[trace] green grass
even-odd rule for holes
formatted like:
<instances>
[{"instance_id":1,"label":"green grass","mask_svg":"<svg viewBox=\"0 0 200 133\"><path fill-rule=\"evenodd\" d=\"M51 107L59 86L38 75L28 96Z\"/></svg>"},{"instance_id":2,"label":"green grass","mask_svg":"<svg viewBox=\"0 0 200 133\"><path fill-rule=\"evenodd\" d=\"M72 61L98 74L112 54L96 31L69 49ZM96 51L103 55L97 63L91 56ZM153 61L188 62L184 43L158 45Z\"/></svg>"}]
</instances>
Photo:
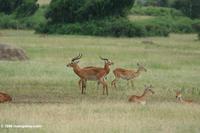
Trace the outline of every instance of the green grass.
<instances>
[{"instance_id":1,"label":"green grass","mask_svg":"<svg viewBox=\"0 0 200 133\"><path fill-rule=\"evenodd\" d=\"M13 97L13 102L9 104L0 104L0 124L40 124L44 126L40 129L0 129L1 132L53 132L92 132L117 132L153 132L187 132L200 132L199 124L200 120L200 107L198 104L190 105L178 105L175 101L175 91L183 87L183 97L194 100L197 104L200 99L200 78L199 74L200 68L200 47L196 34L172 34L166 38L162 37L142 38L110 38L83 36L49 35L46 37L37 36L33 31L0 30L0 43L7 44L23 48L29 56L30 60L22 62L0 61L0 91L8 93ZM96 82L88 82L86 95L81 95L77 83L79 78L74 73L72 69L65 67L72 57L79 53L83 53L83 57L80 61L80 66L103 66L103 62L99 59L99 55L110 59L115 63L111 70L117 67L132 68L136 68L136 62L144 64L148 71L135 80L135 88L127 87L127 82L122 80L118 84L118 88L114 89L109 86L114 77L112 72L108 75L109 91L109 96L102 96L102 88L96 89ZM152 84L156 93L150 98L146 106L130 104L127 101L129 95L142 93L145 85ZM142 42L145 40L149 40L153 42L152 44L146 44Z\"/></svg>"}]
</instances>

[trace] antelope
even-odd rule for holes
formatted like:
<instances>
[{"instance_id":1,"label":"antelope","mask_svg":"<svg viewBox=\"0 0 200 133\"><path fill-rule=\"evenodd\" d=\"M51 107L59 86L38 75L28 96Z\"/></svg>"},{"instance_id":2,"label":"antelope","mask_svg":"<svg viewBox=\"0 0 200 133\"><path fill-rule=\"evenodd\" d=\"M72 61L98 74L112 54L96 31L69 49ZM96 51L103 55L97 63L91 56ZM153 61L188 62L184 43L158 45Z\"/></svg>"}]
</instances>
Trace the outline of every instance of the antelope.
<instances>
[{"instance_id":1,"label":"antelope","mask_svg":"<svg viewBox=\"0 0 200 133\"><path fill-rule=\"evenodd\" d=\"M177 90L176 95L177 102L185 104L186 103L192 103L194 101L190 100L186 100L182 99L182 95L180 91L178 91Z\"/></svg>"},{"instance_id":2,"label":"antelope","mask_svg":"<svg viewBox=\"0 0 200 133\"><path fill-rule=\"evenodd\" d=\"M12 101L12 97L5 93L0 92L0 103L7 102L8 102Z\"/></svg>"},{"instance_id":3,"label":"antelope","mask_svg":"<svg viewBox=\"0 0 200 133\"><path fill-rule=\"evenodd\" d=\"M117 68L114 70L113 71L115 77L116 78L112 81L111 86L115 86L113 87L116 88L116 83L120 78L129 81L127 82L131 81L131 84L133 88L134 86L133 80L140 75L142 71L146 71L145 72L147 71L146 68L138 63L137 62L138 69L136 70L129 70L121 68Z\"/></svg>"},{"instance_id":4,"label":"antelope","mask_svg":"<svg viewBox=\"0 0 200 133\"><path fill-rule=\"evenodd\" d=\"M151 93L152 94L156 93L151 89L152 87L152 85L148 86L150 87L145 86L145 89L142 95L141 96L133 95L129 97L128 101L131 102L138 103L144 105L146 104L146 98L147 94Z\"/></svg>"},{"instance_id":5,"label":"antelope","mask_svg":"<svg viewBox=\"0 0 200 133\"><path fill-rule=\"evenodd\" d=\"M98 69L102 69L102 67L101 67L87 66L89 67L84 67L85 69L90 68ZM109 63L110 61L111 64L109 65L115 64L107 59L101 57L99 58L105 61L109 61L107 62ZM108 75L110 71L110 70L109 66L106 70L106 75L104 76ZM79 81L79 86L80 90L82 88L80 87L82 83L82 82L81 78ZM97 88L99 88L100 83L98 80L97 84ZM106 78L105 76L104 79L103 80L107 79ZM105 65L104 66L105 68ZM106 62L105 62L105 63L106 63Z\"/></svg>"},{"instance_id":6,"label":"antelope","mask_svg":"<svg viewBox=\"0 0 200 133\"><path fill-rule=\"evenodd\" d=\"M67 67L72 67L74 72L80 77L79 84L80 89L81 87L81 92L82 94L86 93L83 91L86 90L86 86L87 80L90 80L97 81L101 84L103 85L103 95L105 91L106 89L106 93L108 96L108 88L107 84L104 79L105 77L108 73L110 69L110 65L113 65L113 62L105 58L100 57L101 59L105 61L105 63L104 68L96 67L90 67L80 68L78 64L80 62L78 61L82 56L82 54L77 55L79 56L73 58L71 61L71 63L67 64Z\"/></svg>"}]
</instances>

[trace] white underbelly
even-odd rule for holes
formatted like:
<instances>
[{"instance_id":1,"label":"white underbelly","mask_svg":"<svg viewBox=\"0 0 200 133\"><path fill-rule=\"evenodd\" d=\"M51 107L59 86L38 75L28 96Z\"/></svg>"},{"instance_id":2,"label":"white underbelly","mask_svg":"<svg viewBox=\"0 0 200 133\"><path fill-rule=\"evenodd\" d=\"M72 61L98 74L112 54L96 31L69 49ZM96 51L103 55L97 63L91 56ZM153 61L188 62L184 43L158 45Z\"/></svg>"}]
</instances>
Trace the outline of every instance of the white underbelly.
<instances>
[{"instance_id":1,"label":"white underbelly","mask_svg":"<svg viewBox=\"0 0 200 133\"><path fill-rule=\"evenodd\" d=\"M140 101L139 103L143 105L146 105L146 101Z\"/></svg>"},{"instance_id":2,"label":"white underbelly","mask_svg":"<svg viewBox=\"0 0 200 133\"><path fill-rule=\"evenodd\" d=\"M95 76L89 76L88 75L87 80L97 80L97 77Z\"/></svg>"},{"instance_id":3,"label":"white underbelly","mask_svg":"<svg viewBox=\"0 0 200 133\"><path fill-rule=\"evenodd\" d=\"M130 80L131 78L132 77L128 76L121 75L121 78L125 80Z\"/></svg>"}]
</instances>

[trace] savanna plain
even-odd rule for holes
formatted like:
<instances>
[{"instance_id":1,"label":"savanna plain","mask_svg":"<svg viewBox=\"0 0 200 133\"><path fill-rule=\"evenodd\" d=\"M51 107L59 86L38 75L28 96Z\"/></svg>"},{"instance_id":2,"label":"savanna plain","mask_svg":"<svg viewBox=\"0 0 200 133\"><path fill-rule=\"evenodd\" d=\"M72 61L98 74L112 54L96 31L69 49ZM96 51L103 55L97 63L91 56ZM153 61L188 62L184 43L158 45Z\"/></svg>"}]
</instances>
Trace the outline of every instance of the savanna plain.
<instances>
[{"instance_id":1,"label":"savanna plain","mask_svg":"<svg viewBox=\"0 0 200 133\"><path fill-rule=\"evenodd\" d=\"M25 61L0 61L0 90L9 94L13 97L13 101L9 103L0 104L0 124L27 125L42 125L42 128L30 129L6 128L0 128L0 133L15 132L33 132L64 133L68 132L73 133L94 133L92 132L100 133L104 132L109 133L113 132L118 133L146 132L150 133L161 132L169 133L170 132L187 133L189 132L196 133L200 132L200 97L200 78L199 74L200 70L200 44L195 34L172 34L168 37L128 38L121 38L61 35L54 35L42 36L34 33L34 31L12 30L0 30L1 34L0 38L0 42L4 44L10 44L14 46L24 48L30 60ZM81 67L88 66L103 66L104 62L98 58L101 56L108 58L114 62L110 72L106 79L109 86L109 96L102 95L102 87L97 88L97 82L88 82L87 87L86 94L82 95L78 85L79 78L76 76L71 68L66 67L66 64L70 62L72 58L80 53L84 54L79 64ZM141 63L146 67L147 71L142 73L135 81L135 86L131 87L126 81L122 80L119 81L116 89L112 88L110 84L114 77L112 70L117 67L137 69L137 63ZM135 94L139 95L143 92L145 83L147 85L152 84L155 94L148 97L146 106L128 102L128 96ZM183 93L183 98L195 100L195 104L180 104L176 102L175 92L181 89Z\"/></svg>"}]
</instances>

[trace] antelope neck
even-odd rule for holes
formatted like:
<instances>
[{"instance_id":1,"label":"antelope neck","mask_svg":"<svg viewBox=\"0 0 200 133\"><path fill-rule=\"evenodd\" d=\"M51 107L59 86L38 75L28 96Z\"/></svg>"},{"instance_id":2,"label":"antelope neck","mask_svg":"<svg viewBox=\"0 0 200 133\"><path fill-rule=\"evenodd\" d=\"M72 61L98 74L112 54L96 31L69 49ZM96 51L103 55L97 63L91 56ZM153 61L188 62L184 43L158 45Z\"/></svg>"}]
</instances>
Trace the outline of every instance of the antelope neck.
<instances>
[{"instance_id":1,"label":"antelope neck","mask_svg":"<svg viewBox=\"0 0 200 133\"><path fill-rule=\"evenodd\" d=\"M146 95L146 89L141 96L139 97L145 97Z\"/></svg>"},{"instance_id":2,"label":"antelope neck","mask_svg":"<svg viewBox=\"0 0 200 133\"><path fill-rule=\"evenodd\" d=\"M73 68L74 71L77 75L77 71L78 73L81 69L77 63Z\"/></svg>"},{"instance_id":3,"label":"antelope neck","mask_svg":"<svg viewBox=\"0 0 200 133\"><path fill-rule=\"evenodd\" d=\"M104 68L106 71L110 71L109 65L105 63Z\"/></svg>"},{"instance_id":4,"label":"antelope neck","mask_svg":"<svg viewBox=\"0 0 200 133\"><path fill-rule=\"evenodd\" d=\"M136 74L137 77L139 75L141 70L138 68L135 74Z\"/></svg>"}]
</instances>

